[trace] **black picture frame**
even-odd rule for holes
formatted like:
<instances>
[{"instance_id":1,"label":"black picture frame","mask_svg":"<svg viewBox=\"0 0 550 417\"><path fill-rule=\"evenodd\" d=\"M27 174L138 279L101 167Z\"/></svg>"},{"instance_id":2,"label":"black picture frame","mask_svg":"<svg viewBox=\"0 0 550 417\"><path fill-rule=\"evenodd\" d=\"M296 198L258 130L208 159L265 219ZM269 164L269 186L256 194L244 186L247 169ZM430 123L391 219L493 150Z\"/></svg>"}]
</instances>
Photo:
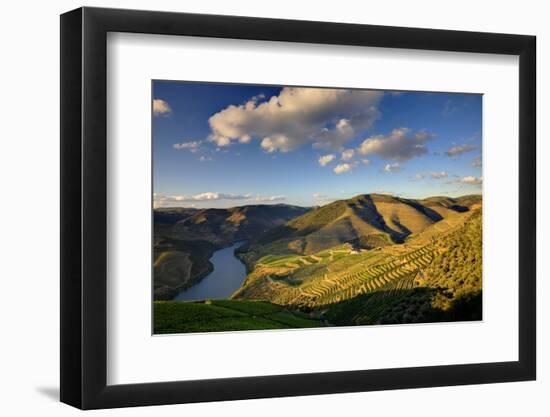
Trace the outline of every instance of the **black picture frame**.
<instances>
[{"instance_id":1,"label":"black picture frame","mask_svg":"<svg viewBox=\"0 0 550 417\"><path fill-rule=\"evenodd\" d=\"M61 15L61 364L61 401L82 409L90 409L336 393L534 380L536 376L536 65L536 38L532 36L303 21L95 8L84 7ZM106 272L107 216L107 180L106 41L108 32L120 32L276 41L500 54L519 56L519 284L519 361L504 362L265 376L107 386L107 276Z\"/></svg>"}]
</instances>

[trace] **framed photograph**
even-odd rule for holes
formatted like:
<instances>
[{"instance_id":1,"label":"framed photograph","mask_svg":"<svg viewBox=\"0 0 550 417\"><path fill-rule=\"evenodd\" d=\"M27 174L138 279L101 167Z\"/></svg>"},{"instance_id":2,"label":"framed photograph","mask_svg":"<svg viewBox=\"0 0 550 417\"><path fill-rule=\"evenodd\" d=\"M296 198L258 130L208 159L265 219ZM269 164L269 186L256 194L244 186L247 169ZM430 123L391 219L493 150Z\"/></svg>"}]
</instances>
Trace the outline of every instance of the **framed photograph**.
<instances>
[{"instance_id":1,"label":"framed photograph","mask_svg":"<svg viewBox=\"0 0 550 417\"><path fill-rule=\"evenodd\" d=\"M61 16L61 401L83 409L103 408L534 380L536 375L535 37L531 36L81 7Z\"/></svg>"}]
</instances>

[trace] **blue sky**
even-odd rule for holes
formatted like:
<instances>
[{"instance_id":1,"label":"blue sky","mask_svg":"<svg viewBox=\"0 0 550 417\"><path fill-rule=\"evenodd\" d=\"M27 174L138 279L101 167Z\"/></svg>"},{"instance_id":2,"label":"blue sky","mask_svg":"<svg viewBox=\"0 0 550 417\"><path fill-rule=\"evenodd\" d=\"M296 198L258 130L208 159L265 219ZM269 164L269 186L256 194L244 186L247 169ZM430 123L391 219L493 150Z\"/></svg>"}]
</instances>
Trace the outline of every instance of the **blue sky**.
<instances>
[{"instance_id":1,"label":"blue sky","mask_svg":"<svg viewBox=\"0 0 550 417\"><path fill-rule=\"evenodd\" d=\"M481 192L482 95L461 94L283 87L252 85L153 81L152 119L155 206L227 207L251 204L268 204L283 203L307 206L318 205L364 193L389 193L412 199L436 195L456 196Z\"/></svg>"}]
</instances>

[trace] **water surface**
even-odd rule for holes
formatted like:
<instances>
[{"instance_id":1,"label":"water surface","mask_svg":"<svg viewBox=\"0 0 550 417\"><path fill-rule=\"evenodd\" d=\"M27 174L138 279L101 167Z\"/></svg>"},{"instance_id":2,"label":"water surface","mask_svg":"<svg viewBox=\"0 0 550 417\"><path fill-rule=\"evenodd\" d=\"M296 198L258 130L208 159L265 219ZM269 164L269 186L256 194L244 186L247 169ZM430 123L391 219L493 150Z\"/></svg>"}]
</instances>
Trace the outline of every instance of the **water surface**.
<instances>
[{"instance_id":1,"label":"water surface","mask_svg":"<svg viewBox=\"0 0 550 417\"><path fill-rule=\"evenodd\" d=\"M234 251L245 243L243 240L235 243L231 246L214 252L210 260L214 268L212 272L204 278L197 284L179 293L173 300L183 301L213 299L222 299L229 298L242 284L246 276L246 269L244 264L234 255Z\"/></svg>"}]
</instances>

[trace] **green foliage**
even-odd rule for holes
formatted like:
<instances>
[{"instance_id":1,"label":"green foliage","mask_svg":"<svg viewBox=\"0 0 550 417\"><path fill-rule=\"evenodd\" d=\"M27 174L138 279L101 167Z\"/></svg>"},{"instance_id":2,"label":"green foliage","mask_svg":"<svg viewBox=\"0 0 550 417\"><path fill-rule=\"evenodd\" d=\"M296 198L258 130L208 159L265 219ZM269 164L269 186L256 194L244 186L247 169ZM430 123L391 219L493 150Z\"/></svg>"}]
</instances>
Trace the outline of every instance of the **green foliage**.
<instances>
[{"instance_id":1,"label":"green foliage","mask_svg":"<svg viewBox=\"0 0 550 417\"><path fill-rule=\"evenodd\" d=\"M336 325L379 324L417 323L426 322L480 320L482 316L482 297L481 274L482 238L481 234L482 222L481 210L476 210L463 226L432 242L435 256L430 262L417 270L413 281L408 281L408 285L395 285L406 280L410 280L410 276L398 279L381 287L375 292L358 296L330 306L326 313L327 320Z\"/></svg>"},{"instance_id":2,"label":"green foliage","mask_svg":"<svg viewBox=\"0 0 550 417\"><path fill-rule=\"evenodd\" d=\"M255 270L250 274L244 286L233 297L240 299L262 299L281 305L291 306L325 313L325 318L331 323L337 325L348 325L386 323L411 323L415 322L475 319L481 316L481 288L482 242L481 235L482 221L481 209L457 214L443 226L426 235L420 234L405 244L357 252L348 244L307 256L293 255L289 256L265 257Z\"/></svg>"},{"instance_id":3,"label":"green foliage","mask_svg":"<svg viewBox=\"0 0 550 417\"><path fill-rule=\"evenodd\" d=\"M426 271L426 284L432 287L447 288L455 299L481 290L482 282L482 214L479 208L470 218L463 227L456 231L440 238L435 242L438 250L433 263ZM436 302L436 306L442 308L449 305L446 298Z\"/></svg>"},{"instance_id":4,"label":"green foliage","mask_svg":"<svg viewBox=\"0 0 550 417\"><path fill-rule=\"evenodd\" d=\"M170 300L180 291L193 285L208 274L212 269L212 265L209 260L217 246L209 242L201 240L189 242L167 237L156 242L154 250L155 259L154 268L154 294L155 300Z\"/></svg>"},{"instance_id":5,"label":"green foliage","mask_svg":"<svg viewBox=\"0 0 550 417\"><path fill-rule=\"evenodd\" d=\"M202 302L158 301L154 303L154 334L184 333L201 332L251 330L260 330L294 328L321 327L322 323L317 320L306 318L301 314L294 314L290 311L278 306L263 302L255 301L210 300Z\"/></svg>"}]
</instances>

